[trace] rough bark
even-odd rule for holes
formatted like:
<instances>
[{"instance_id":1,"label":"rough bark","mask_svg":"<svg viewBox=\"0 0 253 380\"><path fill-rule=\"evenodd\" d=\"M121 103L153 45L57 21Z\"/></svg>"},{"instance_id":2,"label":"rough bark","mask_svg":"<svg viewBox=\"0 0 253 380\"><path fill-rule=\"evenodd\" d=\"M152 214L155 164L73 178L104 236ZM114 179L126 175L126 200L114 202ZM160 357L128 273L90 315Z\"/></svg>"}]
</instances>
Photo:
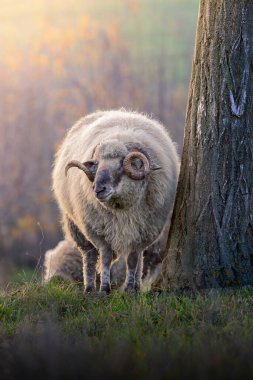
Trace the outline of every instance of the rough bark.
<instances>
[{"instance_id":1,"label":"rough bark","mask_svg":"<svg viewBox=\"0 0 253 380\"><path fill-rule=\"evenodd\" d=\"M186 119L185 139L178 188L166 256L163 264L162 282L165 287L174 288L206 288L253 284L253 104L253 0L201 0L200 5L192 73Z\"/></svg>"}]
</instances>

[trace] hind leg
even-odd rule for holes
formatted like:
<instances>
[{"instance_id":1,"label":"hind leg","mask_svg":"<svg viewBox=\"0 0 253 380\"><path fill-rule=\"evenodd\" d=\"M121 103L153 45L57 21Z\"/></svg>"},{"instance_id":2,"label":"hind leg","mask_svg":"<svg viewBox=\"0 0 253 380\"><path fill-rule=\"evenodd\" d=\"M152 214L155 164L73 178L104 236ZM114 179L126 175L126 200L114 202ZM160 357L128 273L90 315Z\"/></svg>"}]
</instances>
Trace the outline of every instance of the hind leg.
<instances>
[{"instance_id":1,"label":"hind leg","mask_svg":"<svg viewBox=\"0 0 253 380\"><path fill-rule=\"evenodd\" d=\"M134 289L136 290L140 290L142 278L143 268L143 252L141 252L138 257L137 269L136 270L135 276Z\"/></svg>"},{"instance_id":2,"label":"hind leg","mask_svg":"<svg viewBox=\"0 0 253 380\"><path fill-rule=\"evenodd\" d=\"M134 290L138 291L140 288L141 277L142 267L142 253L132 252L128 255L127 261L127 265L126 278L124 286L124 290L128 292L128 291L132 291Z\"/></svg>"}]
</instances>

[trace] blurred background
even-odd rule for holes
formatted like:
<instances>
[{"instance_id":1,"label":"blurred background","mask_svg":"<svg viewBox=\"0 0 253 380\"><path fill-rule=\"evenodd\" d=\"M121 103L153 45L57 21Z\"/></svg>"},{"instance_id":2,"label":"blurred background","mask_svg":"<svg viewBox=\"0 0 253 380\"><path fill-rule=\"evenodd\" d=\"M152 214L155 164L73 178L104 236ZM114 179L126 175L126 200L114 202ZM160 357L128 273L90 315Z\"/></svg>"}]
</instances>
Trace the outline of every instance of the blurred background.
<instances>
[{"instance_id":1,"label":"blurred background","mask_svg":"<svg viewBox=\"0 0 253 380\"><path fill-rule=\"evenodd\" d=\"M55 245L62 237L58 211L51 192L51 170L54 154L67 129L80 117L96 110L122 107L147 113L166 124L181 153L183 138L184 122L197 18L198 0L21 0L0 0L0 80L1 86L0 109L0 283L15 267L24 268L40 264L45 250Z\"/></svg>"}]
</instances>

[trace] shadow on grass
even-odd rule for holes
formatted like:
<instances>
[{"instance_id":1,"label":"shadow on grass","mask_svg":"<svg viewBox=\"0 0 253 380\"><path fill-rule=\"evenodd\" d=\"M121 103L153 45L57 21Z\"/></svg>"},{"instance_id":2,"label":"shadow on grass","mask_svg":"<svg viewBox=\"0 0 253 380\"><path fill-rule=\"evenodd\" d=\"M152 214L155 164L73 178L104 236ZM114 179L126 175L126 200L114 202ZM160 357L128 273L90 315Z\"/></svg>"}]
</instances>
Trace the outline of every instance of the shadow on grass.
<instances>
[{"instance_id":1,"label":"shadow on grass","mask_svg":"<svg viewBox=\"0 0 253 380\"><path fill-rule=\"evenodd\" d=\"M31 283L9 287L1 296L0 303L0 380L30 379L41 380L62 379L146 379L150 380L191 378L198 379L228 379L249 378L253 377L253 288L223 291L210 291L191 297L184 295L179 296L166 293L159 295L151 293L131 296L114 292L109 296L97 297L85 296L80 288L64 284L50 284L46 286Z\"/></svg>"},{"instance_id":2,"label":"shadow on grass","mask_svg":"<svg viewBox=\"0 0 253 380\"><path fill-rule=\"evenodd\" d=\"M100 339L77 335L64 335L51 321L42 321L32 328L27 326L15 338L1 337L0 350L0 378L4 380L25 379L49 380L54 379L154 379L180 379L186 377L198 379L226 379L249 378L253 375L253 343L236 342L232 339L225 342L212 342L212 338L205 337L198 345L188 346L184 344L181 348L176 336L168 341L160 337L150 340L146 338L137 344L126 340L115 339L104 341Z\"/></svg>"}]
</instances>

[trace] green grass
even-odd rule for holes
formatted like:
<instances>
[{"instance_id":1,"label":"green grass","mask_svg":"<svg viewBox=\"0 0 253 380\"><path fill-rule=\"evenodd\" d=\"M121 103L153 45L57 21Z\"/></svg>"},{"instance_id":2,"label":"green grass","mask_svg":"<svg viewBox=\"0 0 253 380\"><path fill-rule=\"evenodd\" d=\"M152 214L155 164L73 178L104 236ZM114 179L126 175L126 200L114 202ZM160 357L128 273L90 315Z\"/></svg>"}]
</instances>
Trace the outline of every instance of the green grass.
<instances>
[{"instance_id":1,"label":"green grass","mask_svg":"<svg viewBox=\"0 0 253 380\"><path fill-rule=\"evenodd\" d=\"M8 282L16 284L20 284L27 283L34 280L36 273L34 270L34 269L27 267L20 267L17 269L12 271L8 276Z\"/></svg>"},{"instance_id":2,"label":"green grass","mask_svg":"<svg viewBox=\"0 0 253 380\"><path fill-rule=\"evenodd\" d=\"M108 339L120 338L132 341L155 338L165 339L177 335L180 341L194 344L208 332L212 331L213 337L216 341L219 336L235 336L240 329L240 337L247 339L250 335L253 339L253 292L251 288L244 288L240 290L211 291L193 296L169 294L145 293L134 295L123 294L115 291L110 295L84 295L81 286L58 283L57 281L44 286L34 283L26 283L22 285L9 285L1 294L0 302L1 327L3 331L12 336L22 329L24 321L34 326L44 317L49 316L58 326L60 330L67 334L80 333L85 330L87 336Z\"/></svg>"},{"instance_id":3,"label":"green grass","mask_svg":"<svg viewBox=\"0 0 253 380\"><path fill-rule=\"evenodd\" d=\"M129 295L115 292L110 295L83 295L82 287L54 282L45 286L34 283L26 283L22 285L10 285L1 293L0 304L0 341L16 342L15 348L25 341L28 346L36 342L36 350L40 350L36 355L35 360L42 355L45 349L38 348L38 342L43 341L43 334L54 336L55 352L60 352L65 347L76 347L77 353L91 358L90 367L92 375L96 368L96 358L99 353L103 358L100 368L109 368L117 355L123 354L122 363L116 363L122 371L127 361L136 376L143 377L156 378L155 373L161 371L161 378L166 378L172 368L177 379L180 374L189 374L192 370L196 377L212 367L218 373L227 375L230 370L235 373L253 373L252 361L247 359L252 355L253 329L253 288L244 288L236 290L210 291L192 296L169 294L154 294L150 293L134 295ZM184 358L184 367L180 367L180 358ZM228 369L225 364L228 359L231 363Z\"/></svg>"}]
</instances>

